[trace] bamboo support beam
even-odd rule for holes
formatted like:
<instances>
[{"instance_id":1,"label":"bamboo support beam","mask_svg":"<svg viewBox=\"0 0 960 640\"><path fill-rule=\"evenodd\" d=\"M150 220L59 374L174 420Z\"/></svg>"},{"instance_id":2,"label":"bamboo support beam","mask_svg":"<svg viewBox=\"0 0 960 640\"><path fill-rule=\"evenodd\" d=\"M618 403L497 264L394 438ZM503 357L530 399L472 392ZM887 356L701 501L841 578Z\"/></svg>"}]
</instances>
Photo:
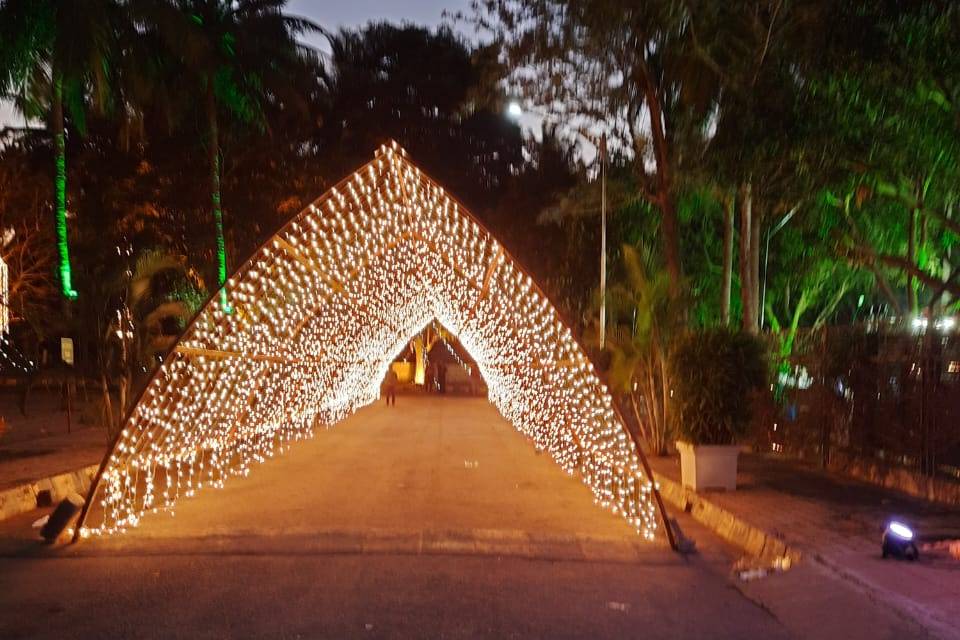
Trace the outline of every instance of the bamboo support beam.
<instances>
[{"instance_id":1,"label":"bamboo support beam","mask_svg":"<svg viewBox=\"0 0 960 640\"><path fill-rule=\"evenodd\" d=\"M314 360L299 358L294 359L266 354L261 354L233 351L229 351L189 347L178 345L175 349L177 353L187 356L196 357L207 357L217 359L228 359L235 358L244 360L268 362L278 364L300 364L313 362Z\"/></svg>"},{"instance_id":2,"label":"bamboo support beam","mask_svg":"<svg viewBox=\"0 0 960 640\"><path fill-rule=\"evenodd\" d=\"M339 280L323 271L317 269L317 265L303 255L299 249L278 235L275 239L277 244L302 265L311 271L319 275L334 289L342 293L345 292L345 288Z\"/></svg>"},{"instance_id":3,"label":"bamboo support beam","mask_svg":"<svg viewBox=\"0 0 960 640\"><path fill-rule=\"evenodd\" d=\"M502 245L498 244L498 248L496 253L487 266L482 283L479 295L477 299L472 306L467 316L467 321L473 318L477 309L481 303L487 296L489 292L489 287L494 273L501 263L504 253Z\"/></svg>"}]
</instances>

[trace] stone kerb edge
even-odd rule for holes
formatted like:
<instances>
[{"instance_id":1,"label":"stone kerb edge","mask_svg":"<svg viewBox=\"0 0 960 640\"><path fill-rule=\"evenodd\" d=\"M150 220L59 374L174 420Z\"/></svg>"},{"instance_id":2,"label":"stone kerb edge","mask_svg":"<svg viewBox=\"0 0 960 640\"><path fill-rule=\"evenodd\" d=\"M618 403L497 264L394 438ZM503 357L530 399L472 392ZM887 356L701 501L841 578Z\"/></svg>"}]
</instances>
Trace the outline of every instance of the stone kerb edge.
<instances>
[{"instance_id":1,"label":"stone kerb edge","mask_svg":"<svg viewBox=\"0 0 960 640\"><path fill-rule=\"evenodd\" d=\"M8 489L0 492L0 521L38 508L37 500L39 493L49 489L54 505L73 491L83 496L89 487L99 465L91 465L77 470L44 478Z\"/></svg>"}]
</instances>

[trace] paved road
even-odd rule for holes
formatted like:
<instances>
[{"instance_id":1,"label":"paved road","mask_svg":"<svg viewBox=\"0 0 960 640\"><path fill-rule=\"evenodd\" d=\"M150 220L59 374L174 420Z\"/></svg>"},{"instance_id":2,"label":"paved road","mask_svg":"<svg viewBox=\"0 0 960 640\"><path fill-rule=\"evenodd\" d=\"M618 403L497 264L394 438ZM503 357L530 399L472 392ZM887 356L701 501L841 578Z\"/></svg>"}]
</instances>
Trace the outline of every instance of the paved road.
<instances>
[{"instance_id":1,"label":"paved road","mask_svg":"<svg viewBox=\"0 0 960 640\"><path fill-rule=\"evenodd\" d=\"M249 478L232 480L224 490L203 491L177 504L175 518L165 514L145 516L142 527L124 538L125 545L151 537L177 538L239 533L266 536L338 531L448 531L468 534L475 531L528 532L538 535L638 539L624 520L594 505L592 494L577 478L564 474L548 454L541 454L483 399L470 399L401 397L397 409L378 405L365 408L343 422L293 446L290 451L253 469Z\"/></svg>"},{"instance_id":2,"label":"paved road","mask_svg":"<svg viewBox=\"0 0 960 640\"><path fill-rule=\"evenodd\" d=\"M907 523L919 534L920 542L939 539L960 539L960 509L915 498L898 492L819 470L797 462L755 454L740 455L737 492L711 494L707 498L714 504L765 530L780 533L791 546L816 563L826 572L868 589L872 596L903 615L920 621L932 634L953 637L960 635L960 563L946 554L923 550L918 562L901 562L881 557L880 543L884 526L893 518ZM676 480L680 479L679 462L672 458L652 460L656 470Z\"/></svg>"},{"instance_id":3,"label":"paved road","mask_svg":"<svg viewBox=\"0 0 960 640\"><path fill-rule=\"evenodd\" d=\"M784 632L770 615L724 586L723 581L701 567L671 562L639 565L528 560L485 556L452 556L268 555L219 556L215 555L80 559L28 564L24 561L4 563L0 584L6 601L0 623L0 638L211 638L226 637L345 638L529 637L560 638L783 638Z\"/></svg>"},{"instance_id":4,"label":"paved road","mask_svg":"<svg viewBox=\"0 0 960 640\"><path fill-rule=\"evenodd\" d=\"M0 638L169 637L516 637L777 638L794 636L790 627L810 621L800 616L786 626L768 610L794 600L807 586L801 573L778 601L758 606L728 579L731 551L683 516L680 522L698 541L699 555L683 559L659 543L641 543L620 518L593 505L591 493L528 443L483 400L400 398L396 409L372 406L217 491L205 491L178 505L176 516L146 516L141 527L127 535L56 550L9 546L0 561ZM5 524L0 533L25 526L33 514Z\"/></svg>"}]
</instances>

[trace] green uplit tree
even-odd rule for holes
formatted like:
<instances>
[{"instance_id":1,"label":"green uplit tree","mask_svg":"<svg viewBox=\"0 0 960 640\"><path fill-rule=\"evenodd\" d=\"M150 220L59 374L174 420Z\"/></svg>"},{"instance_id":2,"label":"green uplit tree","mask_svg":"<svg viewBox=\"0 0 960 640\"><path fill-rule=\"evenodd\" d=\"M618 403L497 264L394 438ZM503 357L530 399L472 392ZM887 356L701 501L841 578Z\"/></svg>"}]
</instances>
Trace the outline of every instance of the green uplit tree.
<instances>
[{"instance_id":1,"label":"green uplit tree","mask_svg":"<svg viewBox=\"0 0 960 640\"><path fill-rule=\"evenodd\" d=\"M930 314L954 304L960 296L960 267L955 253L960 230L955 214L960 204L957 186L960 182L960 50L955 36L960 25L960 6L933 3L904 8L869 5L872 30L858 29L856 33L870 33L867 47L861 34L853 43L854 54L833 57L834 68L812 86L823 114L817 119L835 166L825 199L827 208L822 217L839 217L838 249L841 257L873 276L895 314L920 313L925 306Z\"/></svg>"},{"instance_id":2,"label":"green uplit tree","mask_svg":"<svg viewBox=\"0 0 960 640\"><path fill-rule=\"evenodd\" d=\"M67 203L66 120L81 134L85 126L85 106L89 103L101 111L108 106L114 43L112 21L115 17L116 4L109 0L7 0L0 3L0 95L12 98L23 115L29 119L46 118L53 141L55 172L53 206L54 210L60 291L64 298L71 300L78 296L73 284L68 242Z\"/></svg>"},{"instance_id":3,"label":"green uplit tree","mask_svg":"<svg viewBox=\"0 0 960 640\"><path fill-rule=\"evenodd\" d=\"M226 281L228 269L221 188L223 117L226 113L237 121L266 129L265 110L268 105L283 109L295 109L300 98L290 82L305 69L318 66L317 52L297 42L298 34L319 29L311 22L281 13L287 0L139 0L130 4L136 21L144 30L157 33L164 46L170 65L161 65L167 74L166 81L171 84L182 99L196 104L208 162L210 206L216 232L217 282L222 287Z\"/></svg>"}]
</instances>

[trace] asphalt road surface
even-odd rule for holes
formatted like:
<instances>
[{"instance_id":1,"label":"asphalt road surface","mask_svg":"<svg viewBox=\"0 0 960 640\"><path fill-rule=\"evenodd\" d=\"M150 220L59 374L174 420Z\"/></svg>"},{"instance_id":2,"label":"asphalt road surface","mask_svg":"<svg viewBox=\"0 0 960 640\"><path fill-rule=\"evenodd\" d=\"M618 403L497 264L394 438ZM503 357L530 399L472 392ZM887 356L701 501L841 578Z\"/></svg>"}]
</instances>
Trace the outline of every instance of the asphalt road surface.
<instances>
[{"instance_id":1,"label":"asphalt road surface","mask_svg":"<svg viewBox=\"0 0 960 640\"><path fill-rule=\"evenodd\" d=\"M223 490L207 490L177 504L176 515L150 514L129 534L55 550L21 540L36 512L0 526L0 638L346 638L460 638L483 637L618 638L777 638L797 635L772 612L762 593L748 596L728 575L735 553L681 514L680 523L697 542L699 553L682 558L661 542L643 543L619 517L594 505L589 489L541 455L484 400L399 397L397 407L372 406L254 469L248 478L232 479ZM799 586L781 597L789 602L809 588L798 573ZM803 615L790 624L809 623Z\"/></svg>"}]
</instances>

